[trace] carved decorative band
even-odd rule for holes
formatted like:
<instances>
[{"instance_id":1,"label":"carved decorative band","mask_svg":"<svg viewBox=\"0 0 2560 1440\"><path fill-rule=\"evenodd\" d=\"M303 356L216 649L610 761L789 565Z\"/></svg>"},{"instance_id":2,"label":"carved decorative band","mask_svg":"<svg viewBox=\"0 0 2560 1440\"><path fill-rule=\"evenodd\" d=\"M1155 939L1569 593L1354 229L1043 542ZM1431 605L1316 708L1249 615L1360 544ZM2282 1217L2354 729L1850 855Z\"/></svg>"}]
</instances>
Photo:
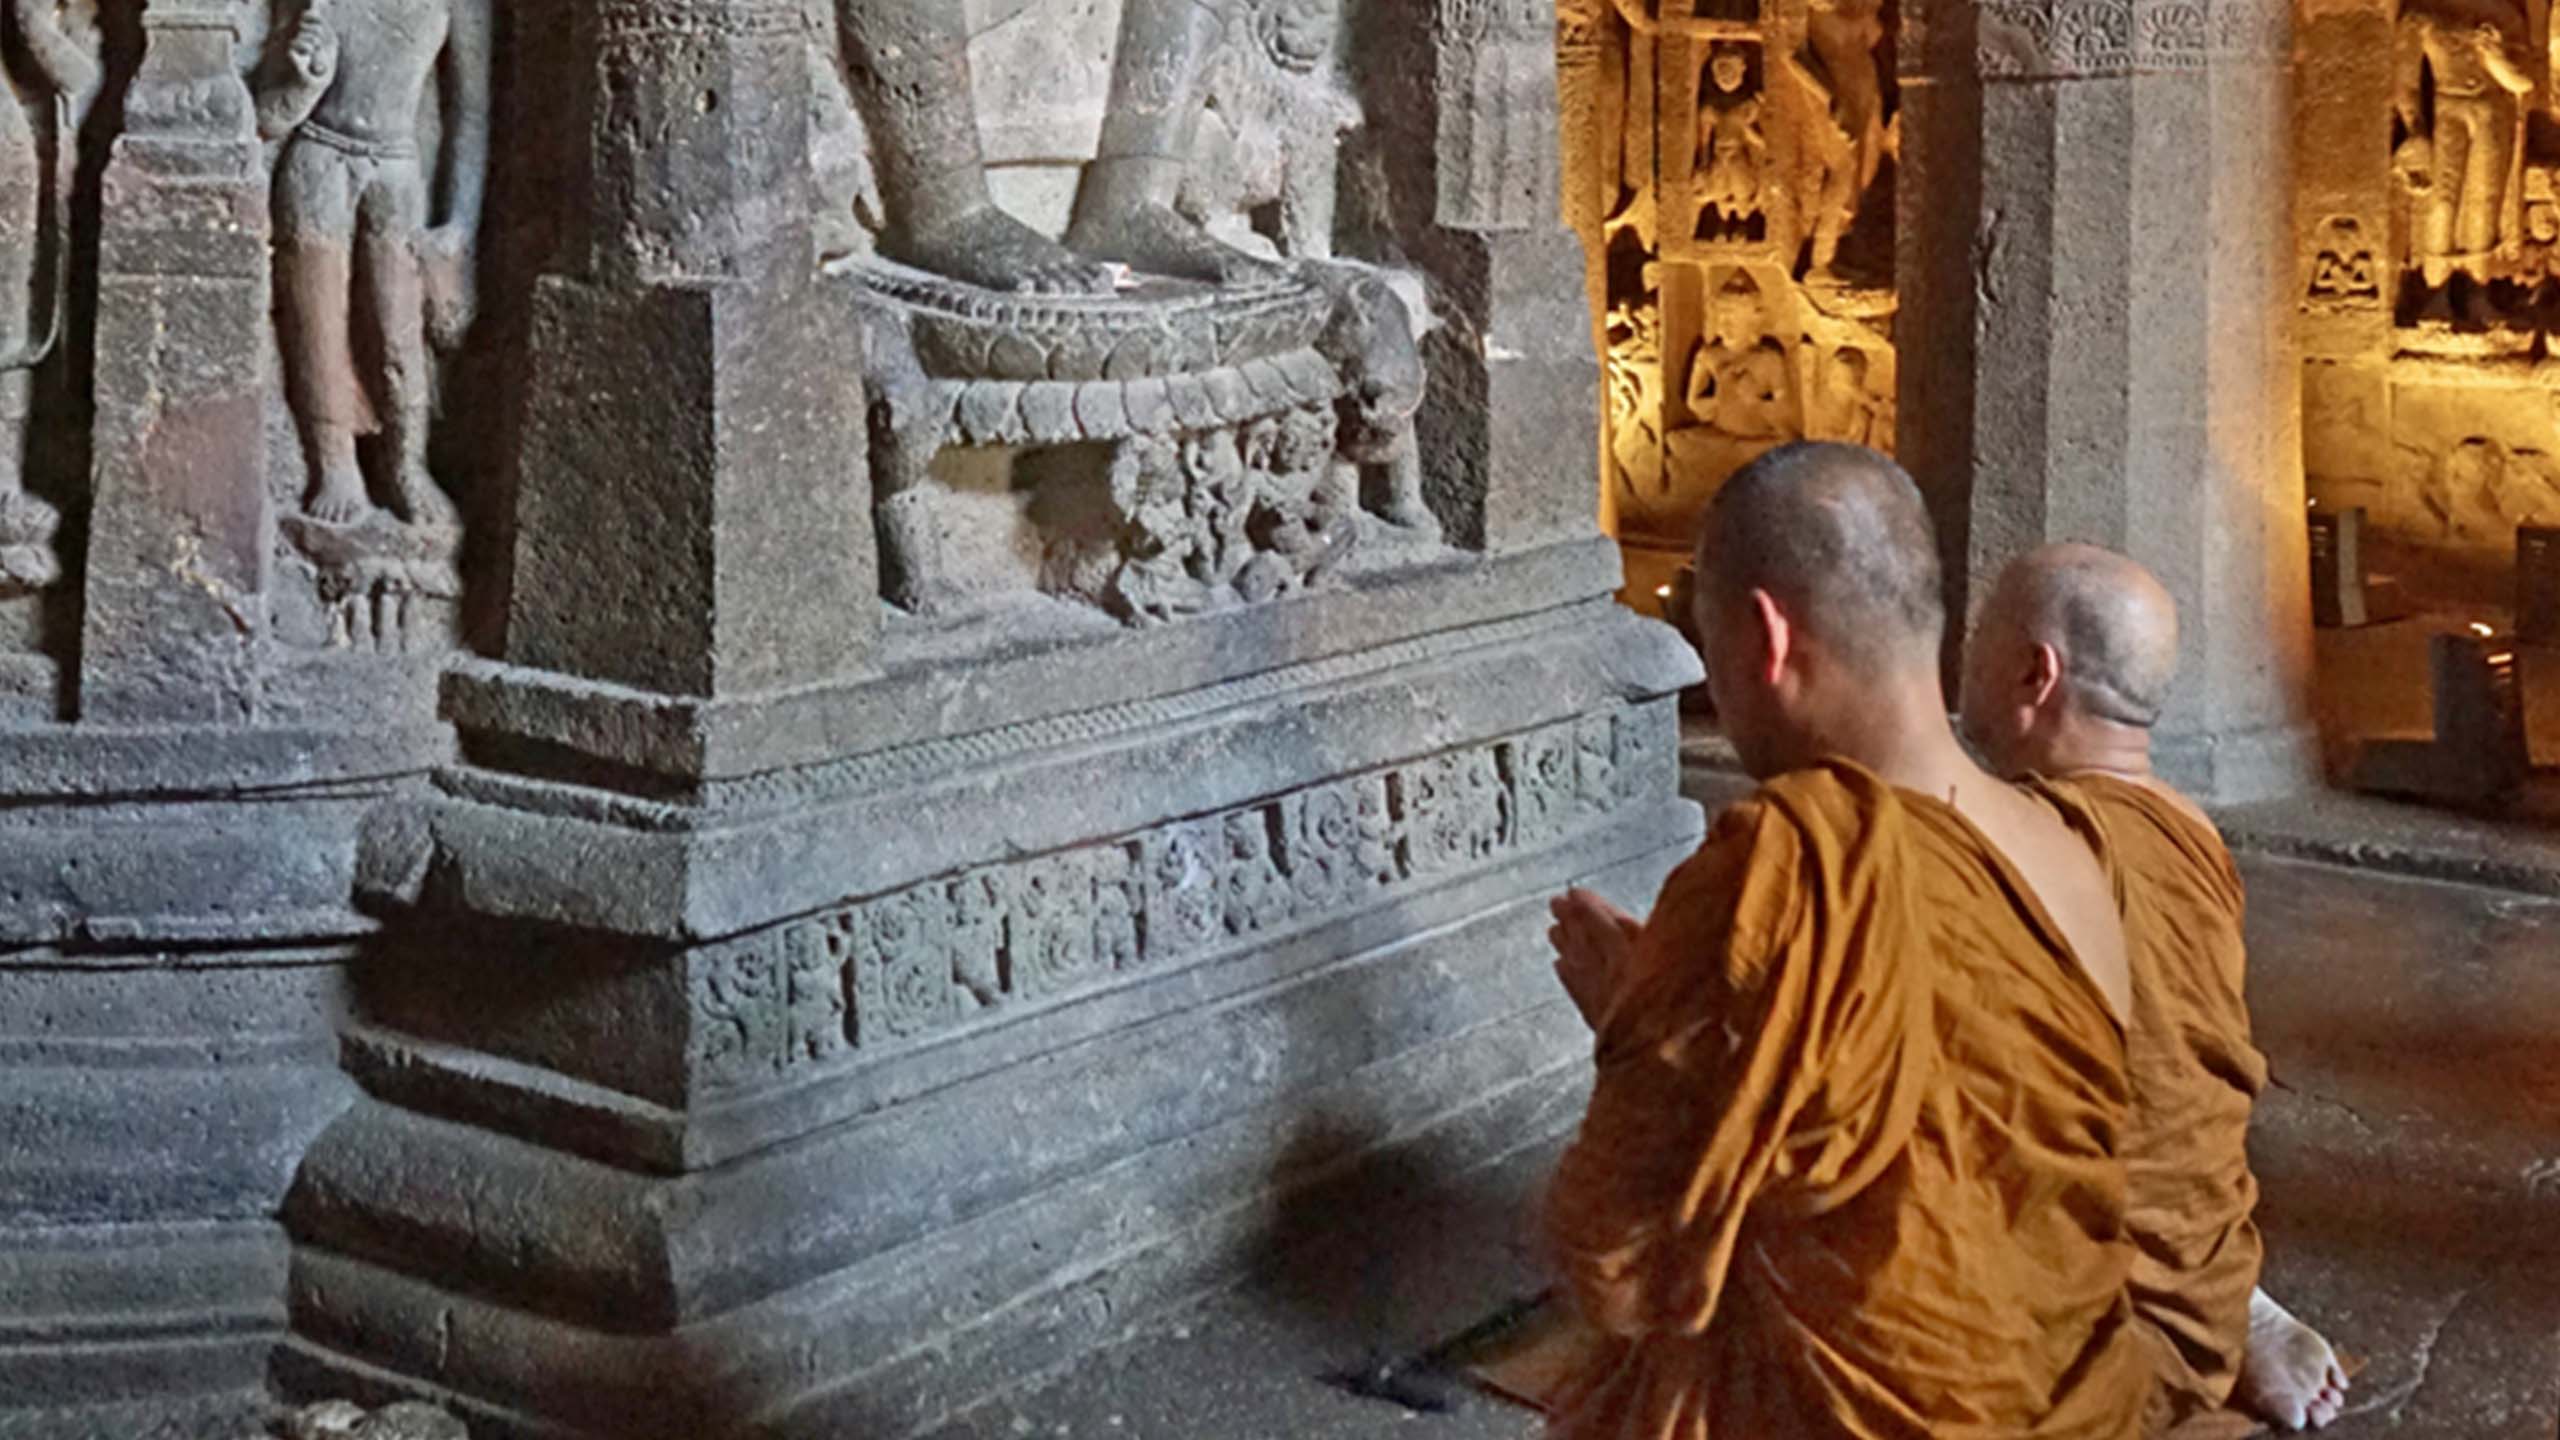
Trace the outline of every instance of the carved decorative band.
<instances>
[{"instance_id":1,"label":"carved decorative band","mask_svg":"<svg viewBox=\"0 0 2560 1440\"><path fill-rule=\"evenodd\" d=\"M689 960L695 1067L705 1086L726 1092L779 1081L828 1062L912 1043L993 1011L1017 1012L1118 975L1203 961L1332 921L1420 886L1483 870L1601 823L1641 795L1664 793L1671 746L1669 711L1658 706L1604 713L1293 792L1271 800L1027 860L983 866L700 950Z\"/></svg>"},{"instance_id":2,"label":"carved decorative band","mask_svg":"<svg viewBox=\"0 0 2560 1440\"><path fill-rule=\"evenodd\" d=\"M2075 78L2201 70L2213 62L2279 64L2291 61L2291 22L2286 0L1981 0L1975 59L1982 76L1994 78Z\"/></svg>"},{"instance_id":3,"label":"carved decorative band","mask_svg":"<svg viewBox=\"0 0 2560 1440\"><path fill-rule=\"evenodd\" d=\"M772 0L596 0L598 37L612 42L675 36L706 36L734 39L800 38L809 29L806 17L797 6Z\"/></svg>"}]
</instances>

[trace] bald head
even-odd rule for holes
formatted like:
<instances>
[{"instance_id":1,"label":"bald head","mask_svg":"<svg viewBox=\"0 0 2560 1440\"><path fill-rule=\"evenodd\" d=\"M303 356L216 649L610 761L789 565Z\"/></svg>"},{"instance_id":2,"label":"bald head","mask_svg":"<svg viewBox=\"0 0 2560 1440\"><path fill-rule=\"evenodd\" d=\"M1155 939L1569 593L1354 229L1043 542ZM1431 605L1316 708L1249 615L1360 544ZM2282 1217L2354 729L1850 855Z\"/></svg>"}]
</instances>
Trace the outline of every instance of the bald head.
<instances>
[{"instance_id":1,"label":"bald head","mask_svg":"<svg viewBox=\"0 0 2560 1440\"><path fill-rule=\"evenodd\" d=\"M2027 645L2050 645L2061 659L2063 689L2070 702L2091 718L2146 729L2156 724L2169 699L2177 664L2178 624L2175 603L2163 585L2144 566L2114 551L2082 543L2042 546L2012 564L2003 576L1992 603L2008 613Z\"/></svg>"},{"instance_id":2,"label":"bald head","mask_svg":"<svg viewBox=\"0 0 2560 1440\"><path fill-rule=\"evenodd\" d=\"M1851 665L1896 672L1937 666L1944 625L1941 573L1933 530L1917 486L1893 461L1861 446L1803 441L1773 449L1740 470L1719 492L1702 523L1697 556L1699 576L1716 606L1728 610L1763 590L1807 637L1829 654Z\"/></svg>"}]
</instances>

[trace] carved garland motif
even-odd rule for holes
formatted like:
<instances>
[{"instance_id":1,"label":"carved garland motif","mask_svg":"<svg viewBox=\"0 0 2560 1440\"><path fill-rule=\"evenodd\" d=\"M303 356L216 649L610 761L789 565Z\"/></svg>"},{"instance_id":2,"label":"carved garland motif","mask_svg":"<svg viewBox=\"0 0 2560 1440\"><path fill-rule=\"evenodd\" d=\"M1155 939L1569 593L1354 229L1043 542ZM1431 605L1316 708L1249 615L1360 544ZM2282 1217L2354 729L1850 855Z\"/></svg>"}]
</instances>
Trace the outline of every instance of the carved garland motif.
<instances>
[{"instance_id":1,"label":"carved garland motif","mask_svg":"<svg viewBox=\"0 0 2560 1440\"><path fill-rule=\"evenodd\" d=\"M809 1067L926 1038L983 1012L1034 1004L1122 973L1207 960L1228 949L1322 923L1390 895L1548 845L1623 808L1656 784L1669 744L1667 713L1623 709L1321 785L1220 815L1193 819L1030 860L980 867L704 949L691 962L696 1064L709 1087L728 1091L777 1080Z\"/></svg>"}]
</instances>

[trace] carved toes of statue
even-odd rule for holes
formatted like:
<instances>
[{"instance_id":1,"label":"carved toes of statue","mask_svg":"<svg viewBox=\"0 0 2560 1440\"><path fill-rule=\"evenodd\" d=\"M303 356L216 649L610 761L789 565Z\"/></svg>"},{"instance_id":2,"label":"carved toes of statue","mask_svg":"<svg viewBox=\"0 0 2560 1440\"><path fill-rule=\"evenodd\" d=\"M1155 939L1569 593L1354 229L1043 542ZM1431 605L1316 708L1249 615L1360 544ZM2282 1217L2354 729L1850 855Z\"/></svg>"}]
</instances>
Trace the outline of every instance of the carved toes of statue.
<instances>
[{"instance_id":1,"label":"carved toes of statue","mask_svg":"<svg viewBox=\"0 0 2560 1440\"><path fill-rule=\"evenodd\" d=\"M328 525L353 525L365 519L373 512L361 474L347 468L333 467L322 476L319 484L305 505L305 511L311 519Z\"/></svg>"},{"instance_id":2,"label":"carved toes of statue","mask_svg":"<svg viewBox=\"0 0 2560 1440\"><path fill-rule=\"evenodd\" d=\"M1138 272L1223 285L1268 281L1286 274L1286 268L1219 241L1166 205L1144 204L1081 219L1068 236L1068 244L1079 253L1123 264Z\"/></svg>"},{"instance_id":3,"label":"carved toes of statue","mask_svg":"<svg viewBox=\"0 0 2560 1440\"><path fill-rule=\"evenodd\" d=\"M1044 236L993 205L983 205L933 224L892 231L881 238L881 250L891 258L966 284L1004 292L1051 294L1108 294L1115 286L1109 266L1079 255Z\"/></svg>"}]
</instances>

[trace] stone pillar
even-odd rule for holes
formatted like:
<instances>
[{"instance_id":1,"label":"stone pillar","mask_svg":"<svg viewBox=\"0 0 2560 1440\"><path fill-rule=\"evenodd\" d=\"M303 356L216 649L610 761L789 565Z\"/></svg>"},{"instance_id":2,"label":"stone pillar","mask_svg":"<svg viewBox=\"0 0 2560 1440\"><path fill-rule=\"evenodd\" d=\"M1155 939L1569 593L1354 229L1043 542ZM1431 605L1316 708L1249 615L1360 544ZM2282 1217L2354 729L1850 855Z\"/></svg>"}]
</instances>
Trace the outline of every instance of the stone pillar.
<instances>
[{"instance_id":1,"label":"stone pillar","mask_svg":"<svg viewBox=\"0 0 2560 1440\"><path fill-rule=\"evenodd\" d=\"M798 5L787 0L588 0L581 10L591 176L582 273L546 277L537 296L532 348L533 386L520 487L506 657L518 667L690 698L733 697L841 676L864 667L880 623L868 502L862 491L862 406L850 312L814 284L808 191L809 40Z\"/></svg>"},{"instance_id":2,"label":"stone pillar","mask_svg":"<svg viewBox=\"0 0 2560 1440\"><path fill-rule=\"evenodd\" d=\"M88 551L79 710L82 719L112 723L236 723L256 718L275 521L265 481L265 390L268 382L270 290L267 183L248 90L233 67L239 20L232 0L151 0L143 12L144 54L125 101L124 125L106 171L96 327L94 497Z\"/></svg>"},{"instance_id":3,"label":"stone pillar","mask_svg":"<svg viewBox=\"0 0 2560 1440\"><path fill-rule=\"evenodd\" d=\"M1438 327L1425 343L1433 395L1421 415L1420 437L1432 502L1456 543L1496 551L1589 533L1595 523L1590 468L1599 448L1592 395L1598 383L1583 252L1563 213L1553 0L1420 0L1368 8L1349 54L1362 90L1410 97L1392 109L1373 108L1368 126L1381 192L1370 197L1399 247L1434 275Z\"/></svg>"},{"instance_id":4,"label":"stone pillar","mask_svg":"<svg viewBox=\"0 0 2560 1440\"><path fill-rule=\"evenodd\" d=\"M2283 0L2214 0L2209 6L2134 0L1927 0L1903 7L1900 435L1903 458L1932 497L1949 554L1952 600L1981 596L2010 557L2045 539L2081 538L2122 548L2157 571L2179 599L2185 624L2180 693L2161 731L2162 763L2178 782L2223 802L2283 792L2312 779L2316 750L2306 716L2309 623L2296 347L2289 5Z\"/></svg>"}]
</instances>

